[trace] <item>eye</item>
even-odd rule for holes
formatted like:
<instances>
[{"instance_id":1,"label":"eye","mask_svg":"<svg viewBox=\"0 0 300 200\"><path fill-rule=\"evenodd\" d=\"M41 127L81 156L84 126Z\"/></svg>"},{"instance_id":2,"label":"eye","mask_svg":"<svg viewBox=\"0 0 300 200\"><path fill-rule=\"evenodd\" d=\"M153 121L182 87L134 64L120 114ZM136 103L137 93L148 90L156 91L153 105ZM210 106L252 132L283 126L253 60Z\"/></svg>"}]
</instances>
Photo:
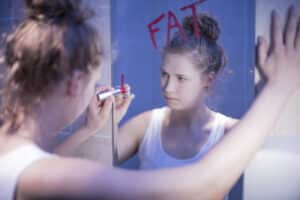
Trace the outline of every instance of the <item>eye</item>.
<instances>
[{"instance_id":1,"label":"eye","mask_svg":"<svg viewBox=\"0 0 300 200\"><path fill-rule=\"evenodd\" d=\"M166 72L162 71L161 72L161 77L167 77L168 75Z\"/></svg>"},{"instance_id":2,"label":"eye","mask_svg":"<svg viewBox=\"0 0 300 200\"><path fill-rule=\"evenodd\" d=\"M188 79L181 75L178 75L177 78L180 82L183 82L187 80Z\"/></svg>"}]
</instances>

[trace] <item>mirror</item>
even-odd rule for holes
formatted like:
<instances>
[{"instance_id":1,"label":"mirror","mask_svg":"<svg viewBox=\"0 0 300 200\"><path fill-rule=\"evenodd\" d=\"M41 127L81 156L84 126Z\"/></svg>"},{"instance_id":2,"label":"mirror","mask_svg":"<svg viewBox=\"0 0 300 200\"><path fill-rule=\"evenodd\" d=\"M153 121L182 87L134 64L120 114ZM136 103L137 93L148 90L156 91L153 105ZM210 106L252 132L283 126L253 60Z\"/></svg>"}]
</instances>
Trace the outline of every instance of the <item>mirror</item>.
<instances>
[{"instance_id":1,"label":"mirror","mask_svg":"<svg viewBox=\"0 0 300 200\"><path fill-rule=\"evenodd\" d=\"M160 82L162 59L162 49L166 45L168 36L170 39L174 33L180 31L175 22L181 23L182 19L193 14L193 9L197 12L208 12L218 21L221 31L219 42L224 49L228 58L228 62L224 69L217 77L212 93L208 98L207 103L211 109L235 118L240 118L250 105L254 95L254 61L255 39L254 37L255 1L249 1L231 0L224 2L212 0L202 1L191 0L177 1L163 1L159 0L147 1L133 0L129 3L125 1L112 0L112 37L113 45L117 50L117 58L113 66L113 84L117 86L120 82L120 75L125 74L126 80L135 96L134 100L121 124L136 115L142 112L163 106L165 103L162 96ZM136 168L140 165L136 157L122 165L122 167L129 168ZM232 198L240 199L242 191L241 181L232 192Z\"/></svg>"}]
</instances>

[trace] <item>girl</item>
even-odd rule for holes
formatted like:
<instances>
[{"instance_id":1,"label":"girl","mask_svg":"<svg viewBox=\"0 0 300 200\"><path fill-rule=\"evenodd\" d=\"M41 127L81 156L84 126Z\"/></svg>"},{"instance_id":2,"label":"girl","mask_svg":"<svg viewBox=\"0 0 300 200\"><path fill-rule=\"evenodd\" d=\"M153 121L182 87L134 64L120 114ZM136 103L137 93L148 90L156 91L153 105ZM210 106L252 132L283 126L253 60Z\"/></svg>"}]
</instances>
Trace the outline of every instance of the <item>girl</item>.
<instances>
[{"instance_id":1,"label":"girl","mask_svg":"<svg viewBox=\"0 0 300 200\"><path fill-rule=\"evenodd\" d=\"M200 38L195 37L194 29L193 17L188 17L184 19L183 26L187 36L187 41L178 33L172 38L170 45L165 47L163 54L163 62L161 68L161 82L162 94L166 103L166 107L156 109L144 113L132 119L120 129L119 149L120 161L124 161L134 152L139 148L138 154L141 162L141 169L149 169L178 166L191 163L201 159L224 135L234 124L236 120L216 112L207 107L204 101L213 83L218 72L224 67L226 59L222 48L217 43L220 31L217 22L211 17L201 13L197 18L197 24L201 34Z\"/></svg>"},{"instance_id":2,"label":"girl","mask_svg":"<svg viewBox=\"0 0 300 200\"><path fill-rule=\"evenodd\" d=\"M260 45L260 63L269 80L264 90L240 123L227 133L224 139L211 150L201 161L179 168L134 172L103 166L97 163L83 159L65 158L45 152L54 139L57 131L69 123L85 109L93 96L99 72L98 64L101 60L101 49L97 44L98 39L95 30L87 22L77 0L25 0L28 11L28 18L12 33L8 39L5 51L5 59L8 71L7 80L4 87L3 106L3 125L0 132L0 191L0 198L4 200L9 199L200 199L219 199L223 197L238 178L249 161L267 136L288 97L296 91L300 84L299 67L300 36L297 31L299 24L298 17L292 8L289 12L291 16L287 22L284 37L282 28L278 24L278 16L274 13L272 23L272 51L268 54L268 46L263 39ZM100 110L103 121L107 120L112 100L108 99Z\"/></svg>"}]
</instances>

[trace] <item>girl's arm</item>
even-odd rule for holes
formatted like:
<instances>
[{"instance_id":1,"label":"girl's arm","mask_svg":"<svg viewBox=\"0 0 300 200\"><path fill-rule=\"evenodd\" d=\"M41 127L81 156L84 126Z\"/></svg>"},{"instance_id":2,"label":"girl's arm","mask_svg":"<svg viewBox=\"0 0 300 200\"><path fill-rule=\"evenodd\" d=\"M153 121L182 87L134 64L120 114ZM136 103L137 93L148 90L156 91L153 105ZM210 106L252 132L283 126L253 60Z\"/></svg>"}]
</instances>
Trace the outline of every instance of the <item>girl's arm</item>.
<instances>
[{"instance_id":1,"label":"girl's arm","mask_svg":"<svg viewBox=\"0 0 300 200\"><path fill-rule=\"evenodd\" d=\"M143 139L144 133L145 133L151 118L152 111L148 111L138 115L131 119L127 122L119 129L118 134L118 141L117 139L118 147L118 157L117 159L119 164L120 164L128 159L138 151L138 148Z\"/></svg>"}]
</instances>

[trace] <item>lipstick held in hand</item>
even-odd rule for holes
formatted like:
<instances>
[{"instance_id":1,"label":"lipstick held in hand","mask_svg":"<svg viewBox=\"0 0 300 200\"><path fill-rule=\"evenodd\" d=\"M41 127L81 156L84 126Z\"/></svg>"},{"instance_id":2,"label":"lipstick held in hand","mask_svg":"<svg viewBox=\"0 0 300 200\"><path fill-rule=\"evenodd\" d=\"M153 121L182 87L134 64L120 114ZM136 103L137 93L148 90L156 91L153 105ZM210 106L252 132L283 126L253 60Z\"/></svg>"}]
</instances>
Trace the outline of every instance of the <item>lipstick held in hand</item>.
<instances>
[{"instance_id":1,"label":"lipstick held in hand","mask_svg":"<svg viewBox=\"0 0 300 200\"><path fill-rule=\"evenodd\" d=\"M115 96L120 95L129 96L130 94L130 88L129 86L125 86L125 78L123 73L121 76L121 86L116 88L116 89L108 91L105 91L97 93L97 96L100 101L102 101L109 97L110 96Z\"/></svg>"}]
</instances>

